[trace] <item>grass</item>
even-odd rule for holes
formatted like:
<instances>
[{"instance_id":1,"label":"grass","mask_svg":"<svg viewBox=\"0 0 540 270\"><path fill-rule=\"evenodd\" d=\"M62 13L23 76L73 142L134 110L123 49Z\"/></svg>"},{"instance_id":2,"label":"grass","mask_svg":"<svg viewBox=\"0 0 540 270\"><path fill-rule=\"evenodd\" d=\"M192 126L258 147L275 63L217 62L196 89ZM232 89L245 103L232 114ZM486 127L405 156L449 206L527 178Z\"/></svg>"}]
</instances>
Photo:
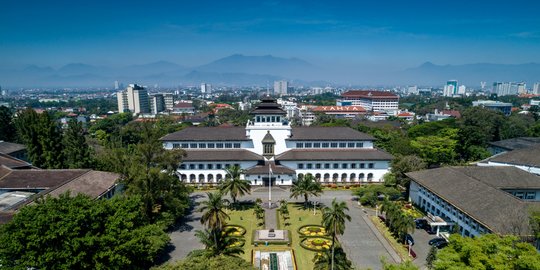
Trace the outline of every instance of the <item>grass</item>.
<instances>
[{"instance_id":1,"label":"grass","mask_svg":"<svg viewBox=\"0 0 540 270\"><path fill-rule=\"evenodd\" d=\"M395 239L384 223L382 223L378 217L374 216L370 216L370 217L372 221L375 226L388 241L393 248L404 261L408 260L412 260L411 259L408 254L408 250L401 244Z\"/></svg>"},{"instance_id":2,"label":"grass","mask_svg":"<svg viewBox=\"0 0 540 270\"><path fill-rule=\"evenodd\" d=\"M246 230L246 234L244 236L245 241L244 250L244 254L241 254L241 257L251 263L251 252L253 248L251 241L254 230L259 229L263 229L265 225L261 226L258 226L261 220L257 220L253 212L253 205L243 205L245 209L241 210L237 210L227 211L231 218L228 222L228 224L233 225L239 225L243 226Z\"/></svg>"}]
</instances>

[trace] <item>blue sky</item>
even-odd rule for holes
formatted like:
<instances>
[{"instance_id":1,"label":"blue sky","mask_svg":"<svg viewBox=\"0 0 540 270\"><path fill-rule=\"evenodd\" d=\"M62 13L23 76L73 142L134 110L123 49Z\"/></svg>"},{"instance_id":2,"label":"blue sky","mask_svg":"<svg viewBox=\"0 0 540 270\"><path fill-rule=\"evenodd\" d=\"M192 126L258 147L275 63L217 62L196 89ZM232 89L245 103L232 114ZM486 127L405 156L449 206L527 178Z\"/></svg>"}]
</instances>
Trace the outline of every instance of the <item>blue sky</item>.
<instances>
[{"instance_id":1,"label":"blue sky","mask_svg":"<svg viewBox=\"0 0 540 270\"><path fill-rule=\"evenodd\" d=\"M97 65L120 66L165 60L188 66L195 66L236 53L248 55L271 55L283 57L297 57L318 65L348 68L400 69L419 65L426 61L442 64L459 64L483 62L500 63L540 62L540 1L316 1L99 1L44 1L2 0L0 16L0 66L17 67L33 64L56 67L75 62Z\"/></svg>"}]
</instances>

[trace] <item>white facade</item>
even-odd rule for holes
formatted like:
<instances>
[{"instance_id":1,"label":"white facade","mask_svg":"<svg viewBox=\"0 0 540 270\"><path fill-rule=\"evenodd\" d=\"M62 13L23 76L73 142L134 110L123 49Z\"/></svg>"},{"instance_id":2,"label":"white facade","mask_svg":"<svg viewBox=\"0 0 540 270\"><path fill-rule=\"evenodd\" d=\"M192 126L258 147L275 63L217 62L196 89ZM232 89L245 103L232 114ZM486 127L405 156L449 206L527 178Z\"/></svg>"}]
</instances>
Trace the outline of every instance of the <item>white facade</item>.
<instances>
[{"instance_id":1,"label":"white facade","mask_svg":"<svg viewBox=\"0 0 540 270\"><path fill-rule=\"evenodd\" d=\"M206 94L211 94L212 92L212 88L211 84L203 83L202 82L200 87L201 93Z\"/></svg>"},{"instance_id":2,"label":"white facade","mask_svg":"<svg viewBox=\"0 0 540 270\"><path fill-rule=\"evenodd\" d=\"M288 90L288 82L283 80L281 81L275 81L274 84L274 94L279 95L286 95Z\"/></svg>"},{"instance_id":3,"label":"white facade","mask_svg":"<svg viewBox=\"0 0 540 270\"><path fill-rule=\"evenodd\" d=\"M150 103L148 94L147 90L143 87L136 84L130 84L126 90L121 91L117 92L118 110L120 113L129 111L136 114L143 113L150 113Z\"/></svg>"},{"instance_id":4,"label":"white facade","mask_svg":"<svg viewBox=\"0 0 540 270\"><path fill-rule=\"evenodd\" d=\"M532 91L532 94L536 95L540 95L540 82L535 82L537 83L534 83Z\"/></svg>"}]
</instances>

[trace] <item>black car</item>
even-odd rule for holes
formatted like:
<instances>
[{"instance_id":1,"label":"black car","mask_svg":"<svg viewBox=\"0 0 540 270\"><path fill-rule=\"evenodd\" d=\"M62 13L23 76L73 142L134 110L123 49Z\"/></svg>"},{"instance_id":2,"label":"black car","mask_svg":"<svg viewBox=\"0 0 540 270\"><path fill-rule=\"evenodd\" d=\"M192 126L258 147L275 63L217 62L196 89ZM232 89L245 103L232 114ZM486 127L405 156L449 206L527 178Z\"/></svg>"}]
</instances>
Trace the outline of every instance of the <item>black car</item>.
<instances>
[{"instance_id":1,"label":"black car","mask_svg":"<svg viewBox=\"0 0 540 270\"><path fill-rule=\"evenodd\" d=\"M426 225L425 230L428 234L435 234L437 233L437 229L431 226L427 226Z\"/></svg>"},{"instance_id":2,"label":"black car","mask_svg":"<svg viewBox=\"0 0 540 270\"><path fill-rule=\"evenodd\" d=\"M423 229L427 227L428 225L427 220L423 219L415 219L415 223L416 229Z\"/></svg>"},{"instance_id":3,"label":"black car","mask_svg":"<svg viewBox=\"0 0 540 270\"><path fill-rule=\"evenodd\" d=\"M438 243L441 242L446 242L446 239L445 239L441 237L439 237L431 239L428 243L429 245L433 245Z\"/></svg>"},{"instance_id":4,"label":"black car","mask_svg":"<svg viewBox=\"0 0 540 270\"><path fill-rule=\"evenodd\" d=\"M414 245L414 240L412 236L410 234L406 234L405 237L405 243L406 243L412 246Z\"/></svg>"},{"instance_id":5,"label":"black car","mask_svg":"<svg viewBox=\"0 0 540 270\"><path fill-rule=\"evenodd\" d=\"M448 242L446 241L442 241L440 242L436 242L433 246L439 249L443 248L447 246L448 246Z\"/></svg>"}]
</instances>

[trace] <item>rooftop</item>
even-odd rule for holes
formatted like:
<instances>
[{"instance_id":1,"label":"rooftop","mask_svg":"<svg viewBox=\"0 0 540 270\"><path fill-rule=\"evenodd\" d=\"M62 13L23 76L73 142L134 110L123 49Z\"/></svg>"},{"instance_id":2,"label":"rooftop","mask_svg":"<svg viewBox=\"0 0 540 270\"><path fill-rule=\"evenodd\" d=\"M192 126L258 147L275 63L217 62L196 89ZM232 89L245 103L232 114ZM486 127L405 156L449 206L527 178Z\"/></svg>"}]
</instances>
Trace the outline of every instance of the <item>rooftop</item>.
<instances>
[{"instance_id":1,"label":"rooftop","mask_svg":"<svg viewBox=\"0 0 540 270\"><path fill-rule=\"evenodd\" d=\"M384 91L368 90L351 90L342 94L342 97L347 98L399 98L397 95L391 92Z\"/></svg>"},{"instance_id":2,"label":"rooftop","mask_svg":"<svg viewBox=\"0 0 540 270\"><path fill-rule=\"evenodd\" d=\"M254 115L261 114L270 114L285 115L287 114L281 107L277 102L276 100L270 97L266 97L261 100L261 101L256 107L254 110L252 110L250 114Z\"/></svg>"},{"instance_id":3,"label":"rooftop","mask_svg":"<svg viewBox=\"0 0 540 270\"><path fill-rule=\"evenodd\" d=\"M276 156L276 160L284 161L289 160L316 160L325 161L358 160L391 160L393 156L383 151L376 149L293 149Z\"/></svg>"},{"instance_id":4,"label":"rooftop","mask_svg":"<svg viewBox=\"0 0 540 270\"><path fill-rule=\"evenodd\" d=\"M470 167L446 167L407 173L406 175L416 182L476 220L492 231L501 234L507 234L511 232L510 226L515 224L509 222L509 216L516 214L516 215L527 214L529 204L494 186L501 185L508 185L508 183L519 183L522 173L510 167L480 167L472 166ZM529 230L525 221L519 226L524 226L522 231ZM495 176L495 180L489 179ZM496 176L501 173L503 176Z\"/></svg>"},{"instance_id":5,"label":"rooftop","mask_svg":"<svg viewBox=\"0 0 540 270\"><path fill-rule=\"evenodd\" d=\"M3 166L13 169L18 168L32 168L31 164L19 159L13 157L7 154L1 153L0 154L0 167Z\"/></svg>"},{"instance_id":6,"label":"rooftop","mask_svg":"<svg viewBox=\"0 0 540 270\"><path fill-rule=\"evenodd\" d=\"M24 145L20 144L3 141L0 141L0 153L9 154L7 155L23 150L27 149L26 148Z\"/></svg>"},{"instance_id":7,"label":"rooftop","mask_svg":"<svg viewBox=\"0 0 540 270\"><path fill-rule=\"evenodd\" d=\"M313 140L317 141L328 140L338 141L343 140L367 140L371 141L375 138L371 136L348 127L292 127L292 135L288 140Z\"/></svg>"},{"instance_id":8,"label":"rooftop","mask_svg":"<svg viewBox=\"0 0 540 270\"><path fill-rule=\"evenodd\" d=\"M179 131L166 135L160 139L163 141L245 141L249 139L246 136L246 132L244 127L188 127Z\"/></svg>"},{"instance_id":9,"label":"rooftop","mask_svg":"<svg viewBox=\"0 0 540 270\"><path fill-rule=\"evenodd\" d=\"M225 149L223 150L185 150L187 155L183 160L186 161L256 161L263 160L263 157L252 152L247 150L239 149Z\"/></svg>"},{"instance_id":10,"label":"rooftop","mask_svg":"<svg viewBox=\"0 0 540 270\"><path fill-rule=\"evenodd\" d=\"M488 144L498 147L503 148L509 150L521 149L531 147L540 144L540 137L520 137L516 138L513 138L499 141L491 142Z\"/></svg>"},{"instance_id":11,"label":"rooftop","mask_svg":"<svg viewBox=\"0 0 540 270\"><path fill-rule=\"evenodd\" d=\"M523 165L533 167L540 167L540 143L538 145L506 152L496 155L487 161L493 162L510 164L515 165Z\"/></svg>"},{"instance_id":12,"label":"rooftop","mask_svg":"<svg viewBox=\"0 0 540 270\"><path fill-rule=\"evenodd\" d=\"M295 174L295 170L289 168L285 166L279 165L277 165L273 162L265 162L265 164L263 165L257 165L253 167L246 170L244 174L264 174L268 175L269 173L269 165L272 169L272 174Z\"/></svg>"}]
</instances>

